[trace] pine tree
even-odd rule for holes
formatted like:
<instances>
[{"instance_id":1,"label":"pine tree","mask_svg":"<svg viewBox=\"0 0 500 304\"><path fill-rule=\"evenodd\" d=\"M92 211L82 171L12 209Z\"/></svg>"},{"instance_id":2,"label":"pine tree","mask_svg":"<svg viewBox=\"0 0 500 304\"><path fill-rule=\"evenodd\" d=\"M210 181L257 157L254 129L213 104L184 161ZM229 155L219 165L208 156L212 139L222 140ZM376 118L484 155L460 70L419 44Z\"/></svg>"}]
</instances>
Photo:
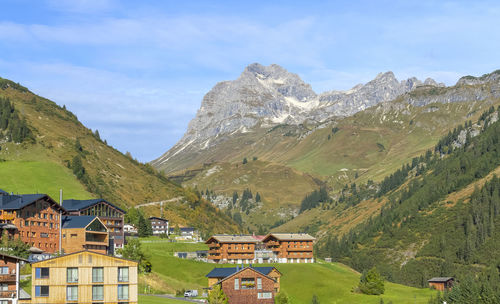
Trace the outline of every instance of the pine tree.
<instances>
[{"instance_id":1,"label":"pine tree","mask_svg":"<svg viewBox=\"0 0 500 304\"><path fill-rule=\"evenodd\" d=\"M146 220L142 214L143 213L139 213L138 222L138 233L139 237L146 237L152 235L152 228L150 222Z\"/></svg>"},{"instance_id":2,"label":"pine tree","mask_svg":"<svg viewBox=\"0 0 500 304\"><path fill-rule=\"evenodd\" d=\"M359 285L358 286L360 291L365 294L376 295L383 294L385 290L383 277L382 278L375 267L374 267L367 272L364 272L360 279Z\"/></svg>"},{"instance_id":3,"label":"pine tree","mask_svg":"<svg viewBox=\"0 0 500 304\"><path fill-rule=\"evenodd\" d=\"M209 293L208 298L208 303L211 304L227 304L228 302L227 296L225 294L220 285L221 284L217 284Z\"/></svg>"}]
</instances>

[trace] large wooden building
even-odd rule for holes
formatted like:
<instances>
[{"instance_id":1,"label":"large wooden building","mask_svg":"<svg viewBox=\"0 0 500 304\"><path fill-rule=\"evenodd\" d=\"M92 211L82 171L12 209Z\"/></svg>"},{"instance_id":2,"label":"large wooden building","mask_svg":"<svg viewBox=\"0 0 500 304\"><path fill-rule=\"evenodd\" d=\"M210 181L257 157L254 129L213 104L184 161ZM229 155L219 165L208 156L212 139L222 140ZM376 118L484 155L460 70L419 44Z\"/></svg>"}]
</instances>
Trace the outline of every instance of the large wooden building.
<instances>
[{"instance_id":1,"label":"large wooden building","mask_svg":"<svg viewBox=\"0 0 500 304\"><path fill-rule=\"evenodd\" d=\"M209 280L209 290L219 284L228 298L228 303L233 304L251 304L255 303L270 304L274 304L274 296L280 289L280 281L281 273L274 267L238 267L234 268L214 268L207 276Z\"/></svg>"},{"instance_id":2,"label":"large wooden building","mask_svg":"<svg viewBox=\"0 0 500 304\"><path fill-rule=\"evenodd\" d=\"M209 246L208 257L208 261L216 263L235 263L239 264L244 263L314 263L313 243L316 239L308 234L300 233L271 233L264 237L248 235L214 235L205 242Z\"/></svg>"},{"instance_id":3,"label":"large wooden building","mask_svg":"<svg viewBox=\"0 0 500 304\"><path fill-rule=\"evenodd\" d=\"M22 241L45 252L54 253L60 250L59 245L60 217L66 211L60 205L47 195L43 194L32 194L16 195L2 194L0 197L0 229L8 231L11 236L19 236Z\"/></svg>"},{"instance_id":4,"label":"large wooden building","mask_svg":"<svg viewBox=\"0 0 500 304\"><path fill-rule=\"evenodd\" d=\"M152 230L153 235L161 235L163 234L168 235L169 233L169 220L163 218L157 217L150 217L149 219Z\"/></svg>"},{"instance_id":5,"label":"large wooden building","mask_svg":"<svg viewBox=\"0 0 500 304\"><path fill-rule=\"evenodd\" d=\"M124 226L124 217L125 211L109 202L103 199L79 200L70 199L63 201L63 206L67 211L68 215L72 215L76 216L83 215L96 216L108 227L109 236L108 254L114 254L116 249L123 248L125 242L123 224Z\"/></svg>"},{"instance_id":6,"label":"large wooden building","mask_svg":"<svg viewBox=\"0 0 500 304\"><path fill-rule=\"evenodd\" d=\"M16 304L21 299L26 299L27 294L21 289L19 284L20 280L20 261L28 262L25 259L0 253L0 303L5 304Z\"/></svg>"},{"instance_id":7,"label":"large wooden building","mask_svg":"<svg viewBox=\"0 0 500 304\"><path fill-rule=\"evenodd\" d=\"M112 304L123 303L136 304L138 300L138 283L137 262L132 261L87 251L82 251L38 262L32 264L32 298L31 303L49 303L53 304L66 303L95 303Z\"/></svg>"},{"instance_id":8,"label":"large wooden building","mask_svg":"<svg viewBox=\"0 0 500 304\"><path fill-rule=\"evenodd\" d=\"M313 244L316 238L304 233L269 233L263 240L263 242L267 248L273 252L274 260L279 263L314 263Z\"/></svg>"},{"instance_id":9,"label":"large wooden building","mask_svg":"<svg viewBox=\"0 0 500 304\"><path fill-rule=\"evenodd\" d=\"M208 256L208 260L215 263L250 263L254 261L255 255L255 250L258 240L250 235L214 235L205 242L209 246Z\"/></svg>"},{"instance_id":10,"label":"large wooden building","mask_svg":"<svg viewBox=\"0 0 500 304\"><path fill-rule=\"evenodd\" d=\"M63 216L62 223L62 250L67 254L84 250L89 250L103 254L108 252L109 239L107 227L103 224L99 218L95 216Z\"/></svg>"}]
</instances>

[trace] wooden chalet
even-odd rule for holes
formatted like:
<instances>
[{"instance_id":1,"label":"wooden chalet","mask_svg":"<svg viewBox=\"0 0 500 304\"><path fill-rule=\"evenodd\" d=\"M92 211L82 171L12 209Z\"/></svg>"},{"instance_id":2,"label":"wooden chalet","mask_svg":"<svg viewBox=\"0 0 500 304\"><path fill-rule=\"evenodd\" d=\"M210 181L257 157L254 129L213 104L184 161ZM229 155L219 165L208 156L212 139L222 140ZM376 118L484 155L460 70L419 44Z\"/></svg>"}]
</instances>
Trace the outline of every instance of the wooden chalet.
<instances>
[{"instance_id":1,"label":"wooden chalet","mask_svg":"<svg viewBox=\"0 0 500 304\"><path fill-rule=\"evenodd\" d=\"M255 250L258 240L250 235L214 235L205 242L209 247L208 256L208 260L215 263L251 263L255 257Z\"/></svg>"},{"instance_id":2,"label":"wooden chalet","mask_svg":"<svg viewBox=\"0 0 500 304\"><path fill-rule=\"evenodd\" d=\"M209 280L209 289L211 289L216 285L220 285L222 289L228 298L228 303L243 304L250 304L257 303L270 304L274 303L274 295L280 291L280 283L281 273L274 267L238 267L233 268L215 268L206 276Z\"/></svg>"},{"instance_id":3,"label":"wooden chalet","mask_svg":"<svg viewBox=\"0 0 500 304\"><path fill-rule=\"evenodd\" d=\"M65 209L46 194L26 194L20 195L2 194L0 197L0 229L8 231L9 235L13 237L19 237L24 242L37 249L50 253L54 253L60 250L59 237L61 215L65 213Z\"/></svg>"},{"instance_id":4,"label":"wooden chalet","mask_svg":"<svg viewBox=\"0 0 500 304\"><path fill-rule=\"evenodd\" d=\"M262 241L266 246L270 250L273 252L273 259L279 263L314 263L313 244L316 238L304 233L269 233Z\"/></svg>"},{"instance_id":5,"label":"wooden chalet","mask_svg":"<svg viewBox=\"0 0 500 304\"><path fill-rule=\"evenodd\" d=\"M150 217L149 219L151 226L153 235L159 235L163 234L168 235L169 233L169 220L163 218L157 217Z\"/></svg>"},{"instance_id":6,"label":"wooden chalet","mask_svg":"<svg viewBox=\"0 0 500 304\"><path fill-rule=\"evenodd\" d=\"M64 303L121 303L138 304L138 277L137 262L88 251L81 251L70 254L38 262L32 263L32 296L31 303L49 303L53 304Z\"/></svg>"},{"instance_id":7,"label":"wooden chalet","mask_svg":"<svg viewBox=\"0 0 500 304\"><path fill-rule=\"evenodd\" d=\"M440 291L450 290L453 286L454 282L454 278L452 277L435 277L428 280L429 286L431 288L433 288Z\"/></svg>"},{"instance_id":8,"label":"wooden chalet","mask_svg":"<svg viewBox=\"0 0 500 304\"><path fill-rule=\"evenodd\" d=\"M19 285L20 279L20 262L29 262L22 258L1 253L0 254L0 303L5 304L12 304L17 303L20 299L29 300L29 295L25 291L21 289Z\"/></svg>"},{"instance_id":9,"label":"wooden chalet","mask_svg":"<svg viewBox=\"0 0 500 304\"><path fill-rule=\"evenodd\" d=\"M97 216L90 216L64 216L62 220L62 249L67 254L77 252L84 250L89 250L103 254L107 254L108 250L109 240L108 229Z\"/></svg>"},{"instance_id":10,"label":"wooden chalet","mask_svg":"<svg viewBox=\"0 0 500 304\"><path fill-rule=\"evenodd\" d=\"M96 216L105 224L108 229L109 235L108 253L113 255L116 249L123 248L125 241L123 225L124 225L124 216L126 212L122 209L103 199L77 200L73 199L63 200L63 206L67 211L68 215L80 216L78 215Z\"/></svg>"}]
</instances>

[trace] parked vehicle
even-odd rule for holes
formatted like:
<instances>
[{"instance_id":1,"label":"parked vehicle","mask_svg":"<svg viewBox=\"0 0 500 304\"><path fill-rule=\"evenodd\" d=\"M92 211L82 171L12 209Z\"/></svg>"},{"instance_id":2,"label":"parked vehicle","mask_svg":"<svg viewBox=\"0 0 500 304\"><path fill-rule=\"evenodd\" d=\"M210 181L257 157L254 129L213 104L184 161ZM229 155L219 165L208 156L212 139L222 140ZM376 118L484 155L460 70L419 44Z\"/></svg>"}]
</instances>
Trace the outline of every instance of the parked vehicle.
<instances>
[{"instance_id":1,"label":"parked vehicle","mask_svg":"<svg viewBox=\"0 0 500 304\"><path fill-rule=\"evenodd\" d=\"M197 297L198 295L198 291L196 290L186 290L184 294L184 297Z\"/></svg>"}]
</instances>

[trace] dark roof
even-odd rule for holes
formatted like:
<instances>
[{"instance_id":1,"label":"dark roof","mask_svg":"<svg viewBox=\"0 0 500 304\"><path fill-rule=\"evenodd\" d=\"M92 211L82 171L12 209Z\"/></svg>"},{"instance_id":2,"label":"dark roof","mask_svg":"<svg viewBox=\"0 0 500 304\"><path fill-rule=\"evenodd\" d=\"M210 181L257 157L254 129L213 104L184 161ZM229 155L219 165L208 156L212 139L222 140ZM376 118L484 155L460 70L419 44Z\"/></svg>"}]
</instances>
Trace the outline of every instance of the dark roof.
<instances>
[{"instance_id":1,"label":"dark roof","mask_svg":"<svg viewBox=\"0 0 500 304\"><path fill-rule=\"evenodd\" d=\"M8 195L9 193L1 189L0 190L0 195Z\"/></svg>"},{"instance_id":2,"label":"dark roof","mask_svg":"<svg viewBox=\"0 0 500 304\"><path fill-rule=\"evenodd\" d=\"M62 221L62 229L79 228L84 228L90 224L96 217L97 216L63 216Z\"/></svg>"},{"instance_id":3,"label":"dark roof","mask_svg":"<svg viewBox=\"0 0 500 304\"><path fill-rule=\"evenodd\" d=\"M24 258L19 257L6 254L2 253L0 253L0 257L3 258L5 257L17 260L28 262L28 260Z\"/></svg>"},{"instance_id":4,"label":"dark roof","mask_svg":"<svg viewBox=\"0 0 500 304\"><path fill-rule=\"evenodd\" d=\"M18 210L22 208L43 198L47 198L51 201L59 208L65 210L61 206L46 194L24 194L20 195L0 195L0 210Z\"/></svg>"},{"instance_id":5,"label":"dark roof","mask_svg":"<svg viewBox=\"0 0 500 304\"><path fill-rule=\"evenodd\" d=\"M427 281L430 282L443 282L443 283L448 281L450 280L454 280L454 278L452 277L434 277Z\"/></svg>"},{"instance_id":6,"label":"dark roof","mask_svg":"<svg viewBox=\"0 0 500 304\"><path fill-rule=\"evenodd\" d=\"M180 226L179 231L184 232L196 231L196 228L190 227L181 227ZM171 231L175 231L176 228L170 226L169 229Z\"/></svg>"},{"instance_id":7,"label":"dark roof","mask_svg":"<svg viewBox=\"0 0 500 304\"><path fill-rule=\"evenodd\" d=\"M109 202L103 199L78 200L73 199L69 199L67 200L63 200L63 207L68 211L77 211L85 209L93 205L103 202L108 204L115 208L124 213L126 213L124 210Z\"/></svg>"},{"instance_id":8,"label":"dark roof","mask_svg":"<svg viewBox=\"0 0 500 304\"><path fill-rule=\"evenodd\" d=\"M211 272L206 275L206 277L211 278L224 278L232 275L240 271L245 268L239 267L240 268L234 267L230 267L228 268L214 268ZM264 275L268 275L275 267L249 267L259 272Z\"/></svg>"},{"instance_id":9,"label":"dark roof","mask_svg":"<svg viewBox=\"0 0 500 304\"><path fill-rule=\"evenodd\" d=\"M149 217L149 220L154 220L152 219L166 221L168 222L170 220L158 217Z\"/></svg>"}]
</instances>

